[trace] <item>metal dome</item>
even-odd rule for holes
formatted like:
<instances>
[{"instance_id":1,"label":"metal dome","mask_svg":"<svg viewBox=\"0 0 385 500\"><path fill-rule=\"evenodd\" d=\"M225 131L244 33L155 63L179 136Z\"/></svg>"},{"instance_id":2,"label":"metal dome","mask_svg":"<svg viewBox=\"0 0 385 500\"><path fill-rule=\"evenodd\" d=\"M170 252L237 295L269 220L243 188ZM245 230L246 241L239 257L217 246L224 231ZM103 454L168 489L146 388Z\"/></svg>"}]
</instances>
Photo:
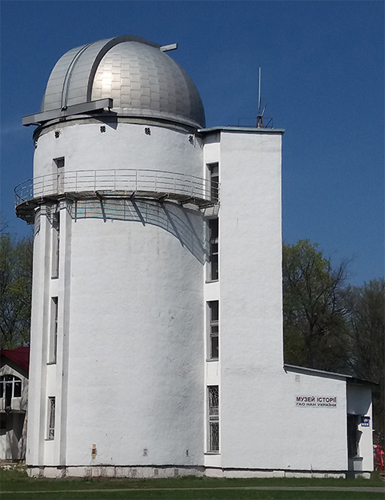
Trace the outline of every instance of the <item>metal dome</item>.
<instances>
[{"instance_id":1,"label":"metal dome","mask_svg":"<svg viewBox=\"0 0 385 500\"><path fill-rule=\"evenodd\" d=\"M102 40L72 49L61 57L53 69L49 78L39 115L33 116L51 116L55 110L62 111L74 106L106 99L113 99L113 104L111 110L119 116L157 118L190 125L199 128L205 126L205 117L202 102L196 87L185 71L172 59L164 53L161 46L143 39L131 36L123 36L115 38Z\"/></svg>"}]
</instances>

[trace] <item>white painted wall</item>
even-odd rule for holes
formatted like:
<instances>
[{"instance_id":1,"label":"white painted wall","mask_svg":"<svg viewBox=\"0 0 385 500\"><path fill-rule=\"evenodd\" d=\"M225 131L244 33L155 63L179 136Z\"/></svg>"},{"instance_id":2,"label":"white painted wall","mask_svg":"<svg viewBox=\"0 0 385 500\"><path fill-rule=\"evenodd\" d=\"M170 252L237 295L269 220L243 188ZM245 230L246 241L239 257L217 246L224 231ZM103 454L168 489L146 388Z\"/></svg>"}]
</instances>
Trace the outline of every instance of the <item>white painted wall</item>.
<instances>
[{"instance_id":1,"label":"white painted wall","mask_svg":"<svg viewBox=\"0 0 385 500\"><path fill-rule=\"evenodd\" d=\"M65 156L65 171L120 169L162 170L190 175L201 176L202 147L199 139L194 136L192 144L189 139L191 134L186 132L153 125L139 124L120 122L113 125L105 124L106 132L100 133L101 120L89 120L75 121L63 126L59 124L48 128L39 136L34 158L34 177L52 173L53 159ZM145 128L150 128L151 135L145 134ZM59 137L55 139L55 131L60 131Z\"/></svg>"},{"instance_id":2,"label":"white painted wall","mask_svg":"<svg viewBox=\"0 0 385 500\"><path fill-rule=\"evenodd\" d=\"M281 133L264 134L258 133L242 133L221 131L221 161L220 165L221 201L219 220L220 258L220 289L222 336L221 360L224 368L222 383L229 387L230 392L236 391L236 387L230 388L238 373L253 377L256 369L268 373L280 369L283 363L282 338L282 288L281 269L282 249L281 226ZM227 389L222 387L225 398Z\"/></svg>"},{"instance_id":3,"label":"white painted wall","mask_svg":"<svg viewBox=\"0 0 385 500\"><path fill-rule=\"evenodd\" d=\"M96 218L77 218L75 206L61 202L60 257L59 277L51 280L52 238L50 215L41 210L35 244L32 327L31 400L31 429L29 433L27 465L133 465L164 464L194 465L203 463L203 364L203 288L204 237L202 214L195 209L184 208L169 202L162 203L139 201L128 203L131 216L123 220ZM151 127L151 136L144 134L144 126L119 123L117 128L100 134L100 122L84 124L73 123L60 128L60 136L57 140L52 129L39 138L34 161L35 177L52 172L53 158L66 157L65 168L69 170L118 168L159 169L190 175L201 175L202 151L198 140L190 141L187 132ZM47 365L51 318L50 307L52 295L59 298L57 363ZM55 440L47 440L47 405L49 396L56 397ZM97 449L96 459L90 456L93 444Z\"/></svg>"},{"instance_id":4,"label":"white painted wall","mask_svg":"<svg viewBox=\"0 0 385 500\"><path fill-rule=\"evenodd\" d=\"M172 235L157 226L138 222L107 221L86 219L73 222L71 253L72 268L68 380L67 463L73 465L91 464L91 448L95 443L98 451L95 463L108 464L195 464L201 461L203 442L203 402L201 397L203 382L202 360L203 356L203 323L202 264ZM198 214L179 208L179 217L187 217L197 232L202 234L202 220Z\"/></svg>"},{"instance_id":5,"label":"white painted wall","mask_svg":"<svg viewBox=\"0 0 385 500\"><path fill-rule=\"evenodd\" d=\"M97 200L86 218L83 204L61 202L60 270L58 280L51 280L52 230L43 208L35 241L31 355L31 391L27 465L65 465L75 467L100 466L203 465L221 470L263 469L274 471L343 471L347 469L346 415L348 410L345 378L283 370L281 259L281 131L225 130L203 133L204 151L196 138L191 145L187 133L151 126L151 135L144 134L144 125L121 123L101 134L100 123L91 121L60 126L61 136L56 140L53 127L40 137L35 157L35 176L51 172L53 158L66 156L66 170L118 168L159 169L204 177L207 163L220 162L221 199L219 216L220 278L218 283L205 283L204 259L207 240L202 213L169 202L125 201L126 212L121 220L103 216ZM220 455L206 455L206 385L220 386ZM210 300L220 300L220 361L206 362L206 330L205 303ZM47 366L50 317L49 307L51 296L59 296L58 363ZM337 397L337 407L297 407L296 396ZM56 428L54 441L47 441L47 397L56 396ZM358 412L361 401L368 402L368 394L349 388L349 402ZM371 458L369 432L365 430L362 451ZM207 216L215 216L215 210L206 210ZM93 444L98 452L92 459ZM371 467L369 458L364 467Z\"/></svg>"},{"instance_id":6,"label":"white painted wall","mask_svg":"<svg viewBox=\"0 0 385 500\"><path fill-rule=\"evenodd\" d=\"M361 434L358 448L359 456L362 457L362 471L372 471L374 466L373 459L373 441L372 437L373 433L372 406L372 398L370 386L358 384L349 383L347 387L347 412L351 414L369 417L369 427L360 424L358 430Z\"/></svg>"},{"instance_id":7,"label":"white painted wall","mask_svg":"<svg viewBox=\"0 0 385 500\"><path fill-rule=\"evenodd\" d=\"M345 381L300 375L300 382L295 381L295 374L281 372L267 375L257 372L253 381L251 376L243 378L243 392L232 396L232 407L226 393L222 400L222 467L279 469L296 471L301 470L347 470ZM334 396L338 402L337 408L328 408L296 407L296 395ZM242 416L247 411L247 425L242 424Z\"/></svg>"},{"instance_id":8,"label":"white painted wall","mask_svg":"<svg viewBox=\"0 0 385 500\"><path fill-rule=\"evenodd\" d=\"M262 423L264 407L264 387L271 387L273 377L277 378L277 372L282 366L281 277L281 207L280 192L281 134L267 135L227 131L221 131L220 154L221 207L219 217L220 307L220 357L221 369L220 392L220 422L222 467L276 467L276 462L265 448L265 439L271 447L271 426L268 437Z\"/></svg>"},{"instance_id":9,"label":"white painted wall","mask_svg":"<svg viewBox=\"0 0 385 500\"><path fill-rule=\"evenodd\" d=\"M32 299L29 381L29 399L28 406L29 418L27 438L26 464L44 465L44 445L46 434L46 425L45 414L46 410L47 360L47 339L48 333L50 290L50 227L46 215L46 207L42 207L35 220Z\"/></svg>"},{"instance_id":10,"label":"white painted wall","mask_svg":"<svg viewBox=\"0 0 385 500\"><path fill-rule=\"evenodd\" d=\"M204 140L204 160L206 164L218 161L221 187L219 219L219 235L220 277L218 283L205 284L205 300L220 300L220 362L206 363L205 380L207 385L219 384L220 388L220 455L204 457L206 466L234 469L264 469L294 471L342 471L347 469L346 400L346 381L343 377L287 372L283 372L283 362L281 265L282 251L281 226L281 132L225 130L210 132ZM296 396L307 395L318 397L336 397L338 402L336 407L296 407Z\"/></svg>"}]
</instances>

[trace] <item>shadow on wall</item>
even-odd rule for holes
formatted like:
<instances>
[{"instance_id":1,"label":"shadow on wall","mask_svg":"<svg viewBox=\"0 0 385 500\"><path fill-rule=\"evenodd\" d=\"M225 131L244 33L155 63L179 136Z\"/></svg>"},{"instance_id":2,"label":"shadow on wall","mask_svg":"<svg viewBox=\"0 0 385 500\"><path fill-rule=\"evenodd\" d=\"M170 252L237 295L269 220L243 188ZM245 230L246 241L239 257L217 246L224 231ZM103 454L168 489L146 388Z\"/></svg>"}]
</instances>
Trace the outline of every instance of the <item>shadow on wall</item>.
<instances>
[{"instance_id":1,"label":"shadow on wall","mask_svg":"<svg viewBox=\"0 0 385 500\"><path fill-rule=\"evenodd\" d=\"M187 248L202 265L207 260L207 247L204 240L203 221L203 217L202 213L195 210L191 210L171 202L160 202L149 200L105 199L91 199L87 200L77 200L66 207L71 217L76 221L77 219L96 218L105 220L115 220L135 222L140 223L144 225L149 224L159 227L176 237L183 247Z\"/></svg>"}]
</instances>

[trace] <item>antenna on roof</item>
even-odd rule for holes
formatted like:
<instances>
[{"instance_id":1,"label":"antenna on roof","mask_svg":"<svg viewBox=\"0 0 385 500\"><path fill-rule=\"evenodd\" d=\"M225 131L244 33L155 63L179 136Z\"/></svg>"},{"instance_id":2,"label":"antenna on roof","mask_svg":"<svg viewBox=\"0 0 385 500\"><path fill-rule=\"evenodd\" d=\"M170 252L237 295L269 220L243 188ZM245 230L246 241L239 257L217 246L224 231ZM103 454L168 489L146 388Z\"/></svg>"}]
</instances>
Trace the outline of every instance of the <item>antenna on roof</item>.
<instances>
[{"instance_id":1,"label":"antenna on roof","mask_svg":"<svg viewBox=\"0 0 385 500\"><path fill-rule=\"evenodd\" d=\"M259 84L258 103L258 114L257 119L256 128L264 128L263 120L263 116L266 109L267 103L265 105L261 113L261 68L259 68Z\"/></svg>"}]
</instances>

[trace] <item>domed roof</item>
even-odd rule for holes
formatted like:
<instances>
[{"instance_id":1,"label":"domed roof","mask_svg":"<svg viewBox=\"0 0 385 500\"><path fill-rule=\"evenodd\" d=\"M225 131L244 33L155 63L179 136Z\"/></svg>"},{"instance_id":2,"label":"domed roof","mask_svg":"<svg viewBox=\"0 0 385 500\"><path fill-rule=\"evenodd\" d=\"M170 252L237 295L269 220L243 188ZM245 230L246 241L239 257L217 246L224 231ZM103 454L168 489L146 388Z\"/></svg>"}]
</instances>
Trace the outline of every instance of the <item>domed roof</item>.
<instances>
[{"instance_id":1,"label":"domed roof","mask_svg":"<svg viewBox=\"0 0 385 500\"><path fill-rule=\"evenodd\" d=\"M70 50L60 58L50 75L40 110L43 113L66 109L71 106L108 98L113 99L112 111L121 116L157 118L190 125L199 128L205 126L205 117L202 102L196 87L188 75L176 62L163 52L161 46L143 39L131 36L123 36L115 38L102 40Z\"/></svg>"}]
</instances>

